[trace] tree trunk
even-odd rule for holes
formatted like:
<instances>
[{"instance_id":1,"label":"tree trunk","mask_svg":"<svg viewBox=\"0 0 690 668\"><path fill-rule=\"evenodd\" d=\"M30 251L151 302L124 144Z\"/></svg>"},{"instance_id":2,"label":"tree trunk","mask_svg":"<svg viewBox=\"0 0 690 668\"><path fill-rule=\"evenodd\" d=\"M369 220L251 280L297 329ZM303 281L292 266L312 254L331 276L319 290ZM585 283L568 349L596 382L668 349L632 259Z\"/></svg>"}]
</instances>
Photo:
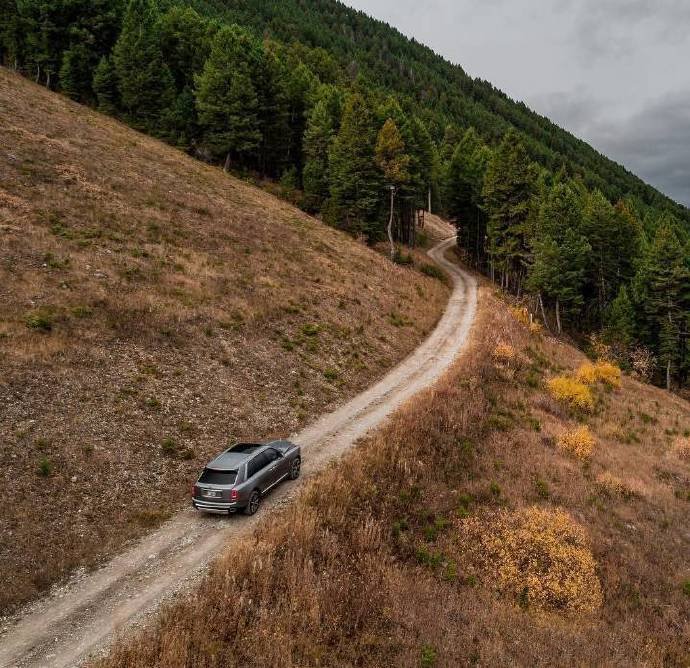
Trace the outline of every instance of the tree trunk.
<instances>
[{"instance_id":1,"label":"tree trunk","mask_svg":"<svg viewBox=\"0 0 690 668\"><path fill-rule=\"evenodd\" d=\"M229 172L231 163L231 156L230 152L228 152L224 165L224 172Z\"/></svg>"},{"instance_id":2,"label":"tree trunk","mask_svg":"<svg viewBox=\"0 0 690 668\"><path fill-rule=\"evenodd\" d=\"M428 211L431 215L432 211L432 192L431 187L429 187L428 194Z\"/></svg>"},{"instance_id":3,"label":"tree trunk","mask_svg":"<svg viewBox=\"0 0 690 668\"><path fill-rule=\"evenodd\" d=\"M545 310L541 293L539 293L538 298L544 324L545 327L550 331L547 320Z\"/></svg>"},{"instance_id":4,"label":"tree trunk","mask_svg":"<svg viewBox=\"0 0 690 668\"><path fill-rule=\"evenodd\" d=\"M555 303L556 311L557 331L559 335L562 333L562 329L560 317L560 306L559 301L560 300L556 299L556 305Z\"/></svg>"},{"instance_id":5,"label":"tree trunk","mask_svg":"<svg viewBox=\"0 0 690 668\"><path fill-rule=\"evenodd\" d=\"M670 358L667 362L666 373L666 387L667 391L671 392L671 361Z\"/></svg>"},{"instance_id":6,"label":"tree trunk","mask_svg":"<svg viewBox=\"0 0 690 668\"><path fill-rule=\"evenodd\" d=\"M394 261L395 257L395 247L392 228L393 228L394 210L394 198L395 194L393 189L391 189L391 193L390 216L387 230L388 238L390 243L391 249L391 260Z\"/></svg>"}]
</instances>

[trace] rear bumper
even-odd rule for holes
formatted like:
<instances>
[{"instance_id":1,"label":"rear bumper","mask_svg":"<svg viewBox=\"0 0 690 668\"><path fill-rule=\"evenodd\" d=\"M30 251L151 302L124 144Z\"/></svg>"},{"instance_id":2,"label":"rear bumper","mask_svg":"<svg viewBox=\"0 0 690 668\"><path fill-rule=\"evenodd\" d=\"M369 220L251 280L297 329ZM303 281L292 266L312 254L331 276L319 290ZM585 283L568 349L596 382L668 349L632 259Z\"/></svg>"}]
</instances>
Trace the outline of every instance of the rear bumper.
<instances>
[{"instance_id":1,"label":"rear bumper","mask_svg":"<svg viewBox=\"0 0 690 668\"><path fill-rule=\"evenodd\" d=\"M236 502L217 502L194 498L191 503L195 509L212 513L228 513L235 512L242 507Z\"/></svg>"}]
</instances>

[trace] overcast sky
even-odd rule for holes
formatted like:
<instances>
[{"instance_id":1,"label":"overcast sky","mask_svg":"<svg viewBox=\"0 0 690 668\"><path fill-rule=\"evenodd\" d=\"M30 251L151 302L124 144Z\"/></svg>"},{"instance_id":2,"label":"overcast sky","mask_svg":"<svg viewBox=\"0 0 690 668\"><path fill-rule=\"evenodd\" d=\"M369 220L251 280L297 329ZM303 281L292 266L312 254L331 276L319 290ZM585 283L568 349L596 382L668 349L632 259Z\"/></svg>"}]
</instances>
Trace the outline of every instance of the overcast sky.
<instances>
[{"instance_id":1,"label":"overcast sky","mask_svg":"<svg viewBox=\"0 0 690 668\"><path fill-rule=\"evenodd\" d=\"M452 62L460 64L468 74L488 80L515 99L522 100L532 108L555 121L675 199L690 206L690 0L344 0L348 4L390 24L428 46Z\"/></svg>"}]
</instances>

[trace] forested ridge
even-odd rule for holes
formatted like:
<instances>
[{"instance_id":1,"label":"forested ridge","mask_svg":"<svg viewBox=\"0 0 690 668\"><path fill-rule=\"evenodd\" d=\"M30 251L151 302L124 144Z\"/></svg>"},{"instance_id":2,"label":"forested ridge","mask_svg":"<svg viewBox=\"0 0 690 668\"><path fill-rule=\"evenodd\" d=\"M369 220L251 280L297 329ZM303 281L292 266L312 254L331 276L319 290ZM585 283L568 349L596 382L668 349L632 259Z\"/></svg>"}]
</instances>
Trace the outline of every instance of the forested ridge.
<instances>
[{"instance_id":1,"label":"forested ridge","mask_svg":"<svg viewBox=\"0 0 690 668\"><path fill-rule=\"evenodd\" d=\"M284 195L331 224L373 242L385 236L391 185L399 205L424 207L430 194L434 209L458 222L460 245L469 262L520 297L553 329L565 328L618 358L623 365L669 386L687 384L690 367L690 212L551 122L386 25L331 0L236 1L182 0L0 0L0 61L44 85L122 119L205 160L279 180Z\"/></svg>"}]
</instances>

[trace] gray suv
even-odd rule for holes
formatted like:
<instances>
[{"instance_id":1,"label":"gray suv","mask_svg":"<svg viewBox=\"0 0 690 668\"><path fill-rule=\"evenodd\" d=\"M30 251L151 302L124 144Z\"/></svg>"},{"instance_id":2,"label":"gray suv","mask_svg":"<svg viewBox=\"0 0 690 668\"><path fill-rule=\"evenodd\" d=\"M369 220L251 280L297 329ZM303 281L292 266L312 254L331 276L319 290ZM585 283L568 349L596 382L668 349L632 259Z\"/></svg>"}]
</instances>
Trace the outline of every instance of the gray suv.
<instances>
[{"instance_id":1,"label":"gray suv","mask_svg":"<svg viewBox=\"0 0 690 668\"><path fill-rule=\"evenodd\" d=\"M213 513L234 513L242 509L246 515L252 515L258 510L262 497L284 479L296 480L300 476L301 460L300 447L288 441L281 440L263 444L240 443L229 448L209 463L199 477L192 490L192 503L195 509Z\"/></svg>"}]
</instances>

